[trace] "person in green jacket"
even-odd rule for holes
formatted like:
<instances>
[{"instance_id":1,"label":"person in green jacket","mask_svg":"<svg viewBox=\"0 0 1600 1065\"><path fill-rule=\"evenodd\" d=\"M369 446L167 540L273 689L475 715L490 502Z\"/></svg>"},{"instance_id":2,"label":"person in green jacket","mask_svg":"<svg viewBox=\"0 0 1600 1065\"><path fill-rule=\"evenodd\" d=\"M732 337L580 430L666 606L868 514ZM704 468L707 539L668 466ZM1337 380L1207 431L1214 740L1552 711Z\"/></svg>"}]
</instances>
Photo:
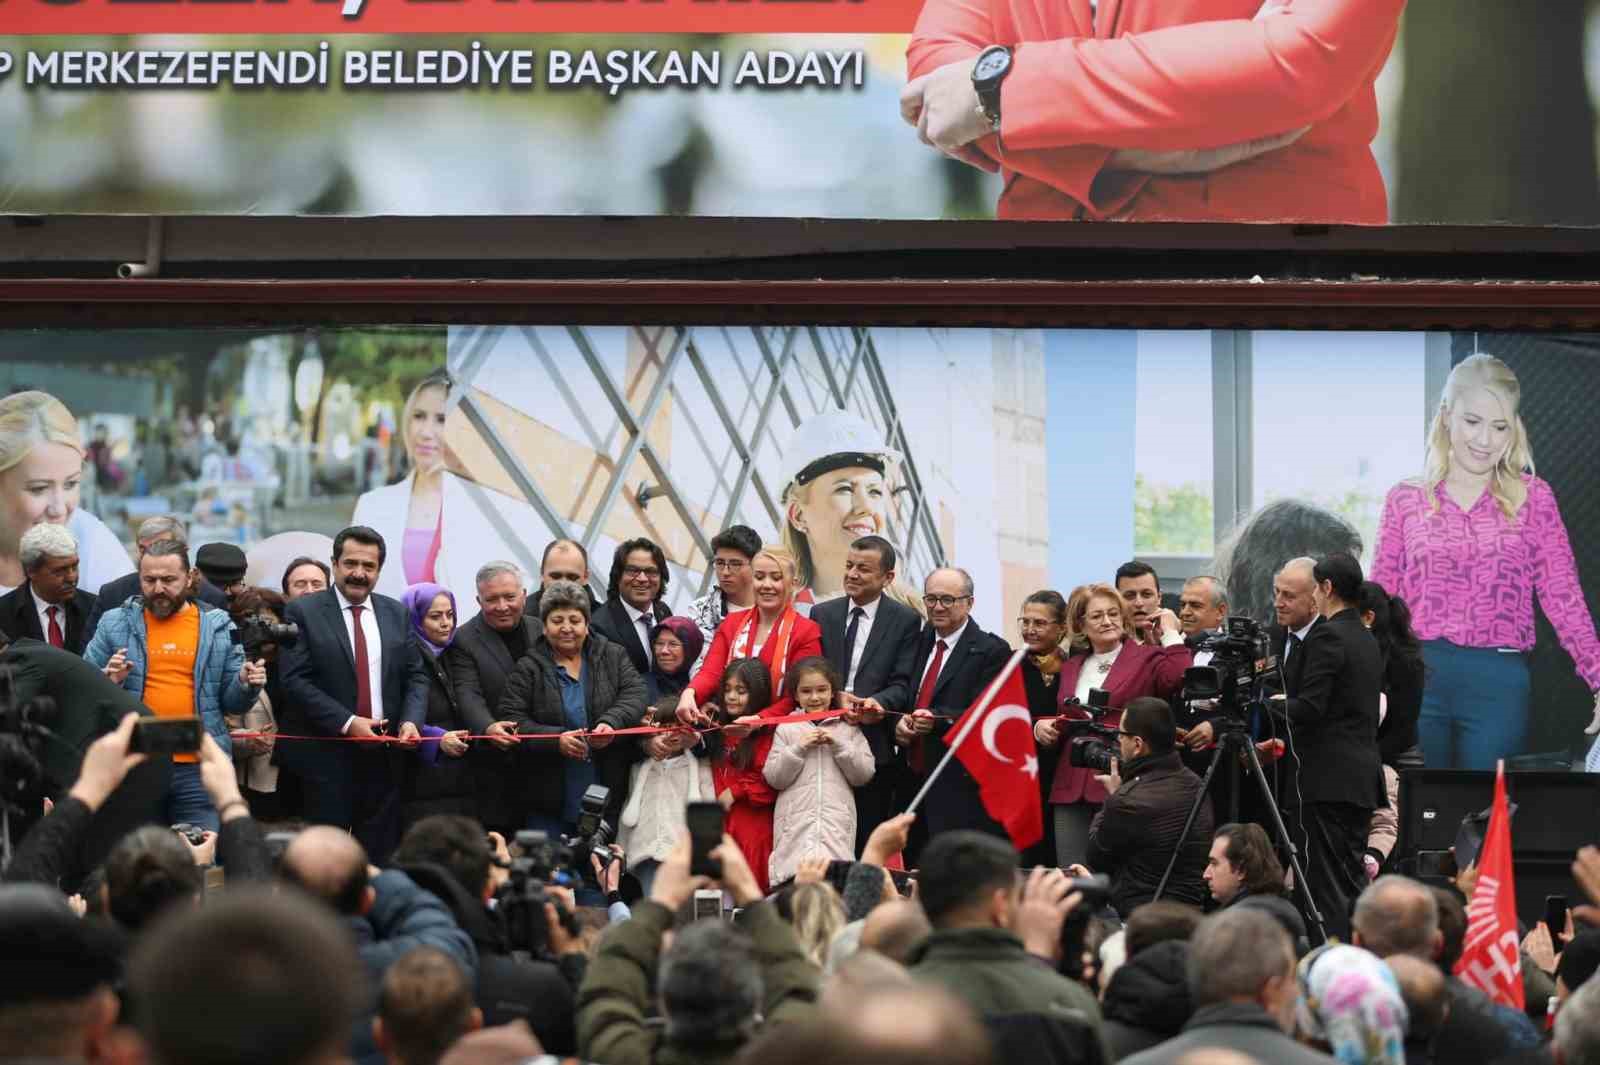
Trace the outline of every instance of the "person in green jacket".
<instances>
[{"instance_id":1,"label":"person in green jacket","mask_svg":"<svg viewBox=\"0 0 1600 1065\"><path fill-rule=\"evenodd\" d=\"M1035 869L1024 882L1017 869L1017 854L1007 841L984 833L961 830L936 835L922 854L918 884L920 901L934 930L908 958L913 978L942 987L971 1008L989 1030L997 1061L1050 1065L1055 1062L1095 1063L1111 1061L1095 996L1084 986L1059 974L1061 926L1081 901L1060 870Z\"/></svg>"},{"instance_id":2,"label":"person in green jacket","mask_svg":"<svg viewBox=\"0 0 1600 1065\"><path fill-rule=\"evenodd\" d=\"M708 878L689 876L689 841L686 833L674 853L659 867L649 898L635 906L630 919L612 927L603 939L579 991L577 1025L581 1059L615 1065L720 1065L732 1061L757 1032L812 1016L821 973L806 958L792 930L762 893L737 844L728 835L713 853L722 865L721 885L744 910L737 925L705 919L673 933L670 946L664 944L678 913L698 889L715 886Z\"/></svg>"}]
</instances>

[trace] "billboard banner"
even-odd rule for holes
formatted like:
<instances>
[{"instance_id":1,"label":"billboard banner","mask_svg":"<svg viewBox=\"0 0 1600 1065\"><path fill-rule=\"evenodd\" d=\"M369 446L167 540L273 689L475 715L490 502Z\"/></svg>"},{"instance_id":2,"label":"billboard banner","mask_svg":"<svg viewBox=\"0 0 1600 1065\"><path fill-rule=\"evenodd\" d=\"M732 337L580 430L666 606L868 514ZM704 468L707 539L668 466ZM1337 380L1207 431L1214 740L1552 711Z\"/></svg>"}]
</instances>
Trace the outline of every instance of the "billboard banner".
<instances>
[{"instance_id":1,"label":"billboard banner","mask_svg":"<svg viewBox=\"0 0 1600 1065\"><path fill-rule=\"evenodd\" d=\"M242 213L288 215L683 215L757 217L1591 225L1600 221L1588 66L1596 50L1583 5L1443 0L981 0L271 0L11 0L0 7L0 204L4 212Z\"/></svg>"},{"instance_id":2,"label":"billboard banner","mask_svg":"<svg viewBox=\"0 0 1600 1065\"><path fill-rule=\"evenodd\" d=\"M77 535L85 591L132 571L137 527L152 515L180 514L195 545L224 540L246 550L249 583L285 591L292 558L328 558L333 534L352 522L378 529L389 547L377 590L394 596L425 580L453 590L462 622L476 614L475 574L487 561L513 562L536 588L546 545L561 537L585 547L591 588L601 601L618 589L617 548L642 536L660 548L666 566L659 598L676 613L697 616L720 581L712 538L738 524L796 557L800 610L843 594L846 553L861 535L882 535L897 551L893 595L920 609L923 579L946 563L971 575L971 620L1019 646L1024 603L1034 592L1107 582L1129 560L1153 566L1162 599L1191 628L1232 615L1281 622L1274 581L1287 560L1347 552L1404 607L1428 668L1420 729L1430 766L1482 768L1501 755L1584 759L1600 676L1600 479L1583 428L1600 380L1600 337L1585 335L775 327L469 327L0 332L0 407L21 436L0 443L0 590L22 581L17 541L33 522L62 522ZM1394 656L1418 653L1401 625L1386 642Z\"/></svg>"}]
</instances>

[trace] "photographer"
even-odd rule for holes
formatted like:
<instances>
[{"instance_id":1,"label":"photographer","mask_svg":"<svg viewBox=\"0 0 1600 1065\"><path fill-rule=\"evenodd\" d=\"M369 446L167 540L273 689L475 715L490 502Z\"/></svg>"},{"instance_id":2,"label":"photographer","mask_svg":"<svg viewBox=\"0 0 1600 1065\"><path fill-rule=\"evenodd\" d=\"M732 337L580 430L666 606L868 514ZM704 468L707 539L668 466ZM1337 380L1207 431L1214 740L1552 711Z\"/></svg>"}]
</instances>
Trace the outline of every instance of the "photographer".
<instances>
[{"instance_id":1,"label":"photographer","mask_svg":"<svg viewBox=\"0 0 1600 1065\"><path fill-rule=\"evenodd\" d=\"M1320 561L1297 559L1287 563L1274 581L1279 623L1284 630L1284 693L1270 702L1287 721L1288 755L1283 761L1284 782L1280 795L1292 841L1302 850L1308 889L1320 909L1327 935L1349 941L1351 906L1368 882L1362 860L1373 808L1385 804L1377 739L1379 699L1383 680L1382 654L1375 638L1363 625L1357 608L1363 576L1359 564L1348 554L1332 554Z\"/></svg>"},{"instance_id":2,"label":"photographer","mask_svg":"<svg viewBox=\"0 0 1600 1065\"><path fill-rule=\"evenodd\" d=\"M580 991L578 1021L582 1058L614 1065L719 1065L733 1060L762 1024L768 1027L809 1017L818 989L818 971L806 959L793 932L762 894L737 844L728 836L712 854L722 865L721 885L744 911L738 927L715 920L702 920L674 933L671 946L663 949L663 939L696 890L713 884L707 878L689 875L690 847L687 834L657 872L649 900L639 903L632 918L607 931ZM650 1019L658 1004L662 1022Z\"/></svg>"},{"instance_id":3,"label":"photographer","mask_svg":"<svg viewBox=\"0 0 1600 1065\"><path fill-rule=\"evenodd\" d=\"M1200 906L1207 896L1202 876L1214 825L1209 799L1205 799L1187 837L1180 839L1184 821L1201 791L1201 779L1182 765L1176 746L1176 729L1170 704L1160 698L1142 697L1130 701L1123 711L1118 738L1119 758L1112 762L1110 773L1099 779L1109 795L1090 826L1088 851L1090 868L1113 876L1111 899L1115 909L1124 916L1153 898L1174 847L1180 848L1164 898Z\"/></svg>"},{"instance_id":4,"label":"photographer","mask_svg":"<svg viewBox=\"0 0 1600 1065\"><path fill-rule=\"evenodd\" d=\"M525 957L530 945L508 942L505 929L489 906L499 882L491 873L494 861L484 829L475 819L452 815L436 815L421 819L407 831L393 857L394 866L407 874L418 886L435 894L453 912L456 922L477 946L479 961L474 997L486 1025L495 1026L525 1019L549 1054L570 1055L577 1049L574 1026L575 976L581 979L582 947L576 936L569 935L553 904L547 904L545 949L532 958Z\"/></svg>"}]
</instances>

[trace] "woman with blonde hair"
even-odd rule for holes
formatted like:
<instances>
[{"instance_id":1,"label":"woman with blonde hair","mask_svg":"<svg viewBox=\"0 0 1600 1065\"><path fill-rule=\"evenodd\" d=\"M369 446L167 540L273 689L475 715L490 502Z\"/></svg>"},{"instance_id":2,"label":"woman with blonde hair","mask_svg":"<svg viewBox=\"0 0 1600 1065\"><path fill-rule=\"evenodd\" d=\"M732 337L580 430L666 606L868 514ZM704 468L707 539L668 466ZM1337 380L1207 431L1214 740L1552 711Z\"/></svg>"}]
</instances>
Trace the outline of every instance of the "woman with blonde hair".
<instances>
[{"instance_id":1,"label":"woman with blonde hair","mask_svg":"<svg viewBox=\"0 0 1600 1065\"><path fill-rule=\"evenodd\" d=\"M1419 732L1428 767L1490 769L1498 759L1521 752L1528 725L1530 684L1527 657L1535 645L1534 594L1590 691L1600 690L1600 647L1554 492L1536 475L1527 433L1519 411L1520 387L1514 372L1501 360L1481 352L1464 360L1451 372L1429 431L1423 476L1397 484L1386 496L1370 578L1409 605L1426 668ZM1596 718L1586 731L1600 730L1600 698L1596 696Z\"/></svg>"},{"instance_id":2,"label":"woman with blonde hair","mask_svg":"<svg viewBox=\"0 0 1600 1065\"><path fill-rule=\"evenodd\" d=\"M44 392L27 391L0 398L0 592L19 586L25 579L19 555L20 538L31 526L42 523L65 525L79 543L79 587L94 589L134 571L134 565L120 540L98 517L79 507L85 454L76 418L60 400Z\"/></svg>"},{"instance_id":3,"label":"woman with blonde hair","mask_svg":"<svg viewBox=\"0 0 1600 1065\"><path fill-rule=\"evenodd\" d=\"M1057 695L1060 712L1068 718L1088 719L1089 715L1078 706L1090 704L1090 691L1104 689L1110 711L1099 722L1104 725L1119 726L1123 707L1138 697L1168 699L1181 687L1185 671L1194 661L1179 632L1163 631L1161 645L1138 642L1131 614L1115 587L1095 582L1074 589L1066 603L1066 644L1069 654L1059 668ZM1058 758L1049 796L1054 824L1058 865L1063 868L1084 862L1087 854L1089 826L1107 794L1090 769L1071 766L1068 757ZM1035 739L1042 748L1055 748L1062 740L1063 726L1057 718L1041 718L1034 725Z\"/></svg>"},{"instance_id":4,"label":"woman with blonde hair","mask_svg":"<svg viewBox=\"0 0 1600 1065\"><path fill-rule=\"evenodd\" d=\"M821 631L816 623L798 613L794 605L798 566L792 553L780 546L766 545L752 558L755 606L729 615L717 629L703 663L681 695L678 707L679 720L702 727L713 723L698 707L715 698L721 690L723 674L729 663L742 658L757 658L768 667L774 693L782 690L788 668L806 658L821 656ZM783 699L777 705L786 716L788 710ZM770 708L753 707L750 712L759 713Z\"/></svg>"},{"instance_id":5,"label":"woman with blonde hair","mask_svg":"<svg viewBox=\"0 0 1600 1065\"><path fill-rule=\"evenodd\" d=\"M400 433L408 463L408 473L397 482L363 493L358 500L350 523L375 528L390 545L400 545L380 572L375 591L398 599L409 585L432 582L448 587L470 587L479 565L486 559L514 559L535 572L539 567L520 540L501 531L525 532L543 526L537 512L525 502L477 484L447 468L446 429L452 380L443 368L430 373L413 387L402 409ZM478 613L475 596L462 596L457 622L463 624Z\"/></svg>"}]
</instances>

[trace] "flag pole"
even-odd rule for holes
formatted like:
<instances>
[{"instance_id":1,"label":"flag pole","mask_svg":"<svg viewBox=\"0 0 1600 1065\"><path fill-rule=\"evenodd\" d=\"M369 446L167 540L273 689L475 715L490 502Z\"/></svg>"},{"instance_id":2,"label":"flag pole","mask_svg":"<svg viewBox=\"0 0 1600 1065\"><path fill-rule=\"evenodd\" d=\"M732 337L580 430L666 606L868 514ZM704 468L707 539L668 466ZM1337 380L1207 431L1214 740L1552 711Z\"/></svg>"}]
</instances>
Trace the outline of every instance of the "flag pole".
<instances>
[{"instance_id":1,"label":"flag pole","mask_svg":"<svg viewBox=\"0 0 1600 1065\"><path fill-rule=\"evenodd\" d=\"M984 694L974 712L966 715L967 720L952 741L948 743L946 753L931 773L904 812L914 813L928 793L931 787L955 754L959 747L988 710L993 700L1020 663L1026 651L1025 647L1014 652L1008 663L1000 672Z\"/></svg>"}]
</instances>

